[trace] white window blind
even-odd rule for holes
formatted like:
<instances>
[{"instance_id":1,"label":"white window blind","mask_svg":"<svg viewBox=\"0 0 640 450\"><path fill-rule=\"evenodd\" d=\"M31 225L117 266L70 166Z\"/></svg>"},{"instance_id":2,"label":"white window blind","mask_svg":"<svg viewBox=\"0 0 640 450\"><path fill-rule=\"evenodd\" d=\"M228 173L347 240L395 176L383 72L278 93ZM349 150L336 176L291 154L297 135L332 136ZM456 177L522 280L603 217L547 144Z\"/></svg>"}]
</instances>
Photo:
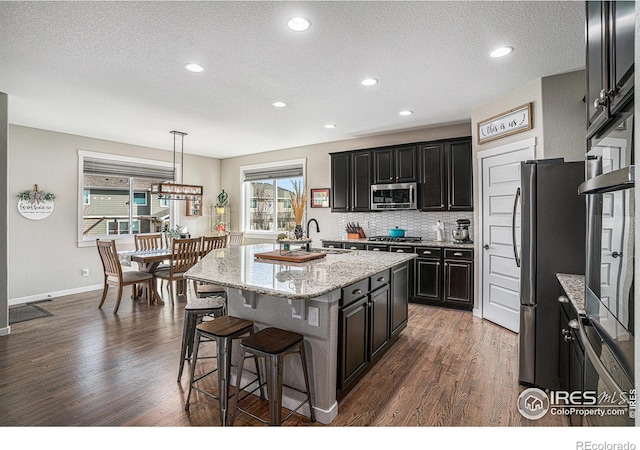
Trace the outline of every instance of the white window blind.
<instances>
[{"instance_id":1,"label":"white window blind","mask_svg":"<svg viewBox=\"0 0 640 450\"><path fill-rule=\"evenodd\" d=\"M89 157L85 157L84 160L83 170L85 174L119 176L137 178L143 178L159 180L174 180L174 171L173 167L166 167L150 165L146 165L132 162L103 159Z\"/></svg>"}]
</instances>

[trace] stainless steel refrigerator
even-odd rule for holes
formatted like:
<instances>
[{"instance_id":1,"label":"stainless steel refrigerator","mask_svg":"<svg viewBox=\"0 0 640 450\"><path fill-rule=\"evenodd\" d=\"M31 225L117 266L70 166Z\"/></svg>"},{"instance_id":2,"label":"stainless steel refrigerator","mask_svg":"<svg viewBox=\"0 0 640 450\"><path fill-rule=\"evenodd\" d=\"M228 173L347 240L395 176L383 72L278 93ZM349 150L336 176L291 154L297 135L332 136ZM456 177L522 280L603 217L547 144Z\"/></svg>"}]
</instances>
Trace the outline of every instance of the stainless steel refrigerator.
<instances>
[{"instance_id":1,"label":"stainless steel refrigerator","mask_svg":"<svg viewBox=\"0 0 640 450\"><path fill-rule=\"evenodd\" d=\"M519 343L519 382L523 385L549 389L559 389L559 364L560 320L558 299L560 289L556 273L585 274L586 206L585 196L579 196L578 187L585 179L585 162L565 162L561 159L545 160L521 162L521 191L515 196L521 200L521 244L519 253L514 241L515 261L520 267L520 320ZM514 205L514 222L516 209ZM514 239L516 227L514 223Z\"/></svg>"}]
</instances>

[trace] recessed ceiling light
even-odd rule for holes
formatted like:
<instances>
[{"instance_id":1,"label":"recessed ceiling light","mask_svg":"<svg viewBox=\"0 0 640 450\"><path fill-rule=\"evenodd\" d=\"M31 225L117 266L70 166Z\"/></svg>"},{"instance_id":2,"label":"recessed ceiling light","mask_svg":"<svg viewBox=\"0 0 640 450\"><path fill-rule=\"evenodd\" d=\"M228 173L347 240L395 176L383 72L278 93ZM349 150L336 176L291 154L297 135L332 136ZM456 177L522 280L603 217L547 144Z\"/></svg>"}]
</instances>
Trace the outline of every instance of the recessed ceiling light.
<instances>
[{"instance_id":1,"label":"recessed ceiling light","mask_svg":"<svg viewBox=\"0 0 640 450\"><path fill-rule=\"evenodd\" d=\"M331 129L336 128L336 125L334 124L325 124L324 127L328 129Z\"/></svg>"},{"instance_id":2,"label":"recessed ceiling light","mask_svg":"<svg viewBox=\"0 0 640 450\"><path fill-rule=\"evenodd\" d=\"M300 17L297 17L290 19L287 24L290 29L294 31L305 31L310 28L311 23L308 19Z\"/></svg>"},{"instance_id":3,"label":"recessed ceiling light","mask_svg":"<svg viewBox=\"0 0 640 450\"><path fill-rule=\"evenodd\" d=\"M279 108L287 106L287 103L281 101L277 101L272 104L274 107L278 107Z\"/></svg>"},{"instance_id":4,"label":"recessed ceiling light","mask_svg":"<svg viewBox=\"0 0 640 450\"><path fill-rule=\"evenodd\" d=\"M378 83L378 80L373 78L368 78L361 81L361 84L365 86L372 86Z\"/></svg>"},{"instance_id":5,"label":"recessed ceiling light","mask_svg":"<svg viewBox=\"0 0 640 450\"><path fill-rule=\"evenodd\" d=\"M513 47L507 47L501 47L496 49L490 53L490 56L496 58L502 57L507 55L512 52L514 51Z\"/></svg>"},{"instance_id":6,"label":"recessed ceiling light","mask_svg":"<svg viewBox=\"0 0 640 450\"><path fill-rule=\"evenodd\" d=\"M399 115L406 116L413 114L413 111L409 110L404 110L399 112Z\"/></svg>"},{"instance_id":7,"label":"recessed ceiling light","mask_svg":"<svg viewBox=\"0 0 640 450\"><path fill-rule=\"evenodd\" d=\"M201 65L193 63L190 63L185 65L186 69L192 72L198 73L204 71L204 69Z\"/></svg>"}]
</instances>

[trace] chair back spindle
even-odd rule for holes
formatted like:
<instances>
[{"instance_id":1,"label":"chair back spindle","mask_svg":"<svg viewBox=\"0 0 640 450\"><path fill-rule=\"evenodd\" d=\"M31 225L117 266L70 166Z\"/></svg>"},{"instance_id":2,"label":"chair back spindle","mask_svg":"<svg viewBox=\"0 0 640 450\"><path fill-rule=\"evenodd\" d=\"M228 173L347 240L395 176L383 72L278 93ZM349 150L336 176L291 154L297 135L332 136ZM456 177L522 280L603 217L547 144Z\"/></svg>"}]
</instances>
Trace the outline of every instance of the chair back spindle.
<instances>
[{"instance_id":1,"label":"chair back spindle","mask_svg":"<svg viewBox=\"0 0 640 450\"><path fill-rule=\"evenodd\" d=\"M218 249L226 247L228 238L225 234L221 236L203 236L202 238L201 255L202 257L209 253L212 249Z\"/></svg>"},{"instance_id":2,"label":"chair back spindle","mask_svg":"<svg viewBox=\"0 0 640 450\"><path fill-rule=\"evenodd\" d=\"M163 241L162 234L149 234L147 235L134 235L135 247L136 251L142 251L159 249L163 248Z\"/></svg>"}]
</instances>

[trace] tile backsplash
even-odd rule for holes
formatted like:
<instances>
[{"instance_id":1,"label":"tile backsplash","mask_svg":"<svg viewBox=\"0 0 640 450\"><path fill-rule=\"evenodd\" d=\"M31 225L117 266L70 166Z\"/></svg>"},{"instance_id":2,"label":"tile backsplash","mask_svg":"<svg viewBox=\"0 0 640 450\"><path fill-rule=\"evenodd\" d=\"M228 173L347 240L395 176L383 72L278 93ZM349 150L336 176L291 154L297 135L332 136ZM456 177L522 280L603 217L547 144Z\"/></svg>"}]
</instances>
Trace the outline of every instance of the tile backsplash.
<instances>
[{"instance_id":1,"label":"tile backsplash","mask_svg":"<svg viewBox=\"0 0 640 450\"><path fill-rule=\"evenodd\" d=\"M467 219L471 221L469 232L470 239L474 241L473 218L473 212L422 212L415 210L404 210L400 211L371 213L340 213L340 238L346 238L346 225L350 222L358 222L368 237L383 235L388 235L388 230L397 227L406 230L405 236L420 237L424 240L436 240L436 232L433 228L439 219L444 223L444 230L443 234L445 240L452 240L451 231L456 228L456 219Z\"/></svg>"}]
</instances>

